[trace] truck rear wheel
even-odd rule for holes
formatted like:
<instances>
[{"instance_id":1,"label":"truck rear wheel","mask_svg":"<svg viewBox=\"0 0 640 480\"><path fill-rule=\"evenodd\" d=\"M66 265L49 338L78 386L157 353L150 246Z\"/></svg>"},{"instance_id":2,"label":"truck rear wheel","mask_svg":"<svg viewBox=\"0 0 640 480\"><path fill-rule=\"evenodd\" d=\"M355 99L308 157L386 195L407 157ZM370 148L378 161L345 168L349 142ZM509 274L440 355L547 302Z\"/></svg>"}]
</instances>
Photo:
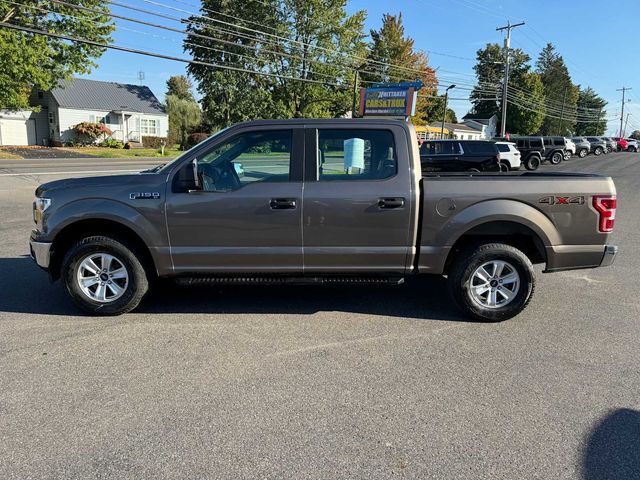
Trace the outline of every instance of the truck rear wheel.
<instances>
[{"instance_id":1,"label":"truck rear wheel","mask_svg":"<svg viewBox=\"0 0 640 480\"><path fill-rule=\"evenodd\" d=\"M65 289L76 306L88 313L102 316L123 314L136 308L148 290L149 284L146 271L140 262L134 248L119 240L105 236L91 236L83 239L70 248L63 259L61 275Z\"/></svg>"},{"instance_id":2,"label":"truck rear wheel","mask_svg":"<svg viewBox=\"0 0 640 480\"><path fill-rule=\"evenodd\" d=\"M509 245L497 243L490 243L475 246L464 250L454 261L449 270L448 285L451 296L458 307L464 312L477 320L488 322L497 322L509 319L522 312L531 299L535 288L535 277L533 267L527 256L519 250Z\"/></svg>"}]
</instances>

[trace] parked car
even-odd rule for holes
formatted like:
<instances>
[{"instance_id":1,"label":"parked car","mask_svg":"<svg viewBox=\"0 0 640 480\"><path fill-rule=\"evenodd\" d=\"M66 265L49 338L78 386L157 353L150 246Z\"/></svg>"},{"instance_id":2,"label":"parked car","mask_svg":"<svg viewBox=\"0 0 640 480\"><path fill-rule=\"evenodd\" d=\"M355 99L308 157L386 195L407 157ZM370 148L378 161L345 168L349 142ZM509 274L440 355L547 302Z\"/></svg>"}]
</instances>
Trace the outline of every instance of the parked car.
<instances>
[{"instance_id":1,"label":"parked car","mask_svg":"<svg viewBox=\"0 0 640 480\"><path fill-rule=\"evenodd\" d=\"M630 138L626 139L625 139L627 143L627 151L632 152L637 152L639 148L639 143L637 140Z\"/></svg>"},{"instance_id":2,"label":"parked car","mask_svg":"<svg viewBox=\"0 0 640 480\"><path fill-rule=\"evenodd\" d=\"M448 172L461 171L500 171L500 154L497 147L493 142L478 140L425 140L420 147L420 158L423 172L450 171Z\"/></svg>"},{"instance_id":3,"label":"parked car","mask_svg":"<svg viewBox=\"0 0 640 480\"><path fill-rule=\"evenodd\" d=\"M576 155L576 146L572 139L568 138L565 138L566 147L565 156L565 160L569 160L572 156Z\"/></svg>"},{"instance_id":4,"label":"parked car","mask_svg":"<svg viewBox=\"0 0 640 480\"><path fill-rule=\"evenodd\" d=\"M572 140L576 146L576 153L578 157L583 158L587 156L591 149L591 145L585 137L573 137Z\"/></svg>"},{"instance_id":5,"label":"parked car","mask_svg":"<svg viewBox=\"0 0 640 480\"><path fill-rule=\"evenodd\" d=\"M546 159L544 155L544 143L542 137L512 137L512 141L515 141L517 149L521 152L521 160L527 170L532 171L537 170L539 167Z\"/></svg>"},{"instance_id":6,"label":"parked car","mask_svg":"<svg viewBox=\"0 0 640 480\"><path fill-rule=\"evenodd\" d=\"M564 137L553 137L547 136L543 138L545 151L544 155L547 160L553 165L557 165L561 163L565 156L567 149L566 141Z\"/></svg>"},{"instance_id":7,"label":"parked car","mask_svg":"<svg viewBox=\"0 0 640 480\"><path fill-rule=\"evenodd\" d=\"M617 151L617 142L615 141L610 137L599 137L606 142L607 148L607 153L611 153L612 152Z\"/></svg>"},{"instance_id":8,"label":"parked car","mask_svg":"<svg viewBox=\"0 0 640 480\"><path fill-rule=\"evenodd\" d=\"M454 303L470 316L483 321L501 321L519 314L530 302L535 284L534 263L544 264L544 272L611 265L618 249L610 244L616 209L616 191L612 178L597 175L514 172L507 174L423 173L415 129L409 123L379 119L297 119L248 122L230 127L197 145L170 163L136 174L57 180L38 186L32 212L35 223L30 242L31 256L54 279L60 279L74 304L93 315L118 315L132 310L143 300L155 278L172 278L185 284L371 283L387 285L401 283L404 277L420 274L445 275ZM241 161L246 175L239 179L233 165Z\"/></svg>"},{"instance_id":9,"label":"parked car","mask_svg":"<svg viewBox=\"0 0 640 480\"><path fill-rule=\"evenodd\" d=\"M598 156L606 152L607 150L607 145L605 141L598 137L585 137L590 144L590 152Z\"/></svg>"},{"instance_id":10,"label":"parked car","mask_svg":"<svg viewBox=\"0 0 640 480\"><path fill-rule=\"evenodd\" d=\"M610 137L616 142L617 146L617 151L627 151L628 145L628 143L626 139L619 137Z\"/></svg>"},{"instance_id":11,"label":"parked car","mask_svg":"<svg viewBox=\"0 0 640 480\"><path fill-rule=\"evenodd\" d=\"M508 164L508 170L519 170L521 165L521 153L516 147L514 142L496 142L496 145L499 151L500 155L500 162L504 165Z\"/></svg>"}]
</instances>

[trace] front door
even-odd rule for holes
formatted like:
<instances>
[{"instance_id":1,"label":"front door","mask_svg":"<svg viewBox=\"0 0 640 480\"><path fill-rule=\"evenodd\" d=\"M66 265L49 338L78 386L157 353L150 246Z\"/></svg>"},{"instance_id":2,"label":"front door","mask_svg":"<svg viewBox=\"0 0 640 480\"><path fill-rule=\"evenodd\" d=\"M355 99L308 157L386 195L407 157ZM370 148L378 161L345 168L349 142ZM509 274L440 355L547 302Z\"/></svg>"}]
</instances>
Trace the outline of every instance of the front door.
<instances>
[{"instance_id":1,"label":"front door","mask_svg":"<svg viewBox=\"0 0 640 480\"><path fill-rule=\"evenodd\" d=\"M327 128L309 129L306 136L308 145L306 163L303 214L304 259L305 272L371 272L404 273L414 241L412 237L415 207L413 198L417 196L412 180L408 155L409 147L404 130L400 128L365 125L358 128Z\"/></svg>"},{"instance_id":2,"label":"front door","mask_svg":"<svg viewBox=\"0 0 640 480\"><path fill-rule=\"evenodd\" d=\"M302 196L303 128L267 129L254 127L237 133L228 133L197 158L197 170L201 185L198 190L184 191L175 177L170 188L174 191L167 197L166 213L175 273L256 272L301 272L303 268L302 249L301 208ZM192 164L186 164L181 168L190 169Z\"/></svg>"}]
</instances>

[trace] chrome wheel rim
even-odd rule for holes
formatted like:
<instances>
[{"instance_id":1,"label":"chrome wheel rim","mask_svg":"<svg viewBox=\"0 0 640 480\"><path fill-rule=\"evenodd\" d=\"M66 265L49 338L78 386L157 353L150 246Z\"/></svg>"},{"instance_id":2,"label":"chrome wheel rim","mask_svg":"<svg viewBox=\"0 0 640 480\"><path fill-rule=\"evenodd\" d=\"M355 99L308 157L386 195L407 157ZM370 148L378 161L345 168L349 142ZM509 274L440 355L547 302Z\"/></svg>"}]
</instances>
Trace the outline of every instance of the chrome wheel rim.
<instances>
[{"instance_id":1,"label":"chrome wheel rim","mask_svg":"<svg viewBox=\"0 0 640 480\"><path fill-rule=\"evenodd\" d=\"M94 301L101 303L109 303L114 301L121 297L125 292L129 283L129 275L125 266L121 260L111 254L101 252L88 255L81 260L78 266L76 274L76 278L79 288L86 297Z\"/></svg>"},{"instance_id":2,"label":"chrome wheel rim","mask_svg":"<svg viewBox=\"0 0 640 480\"><path fill-rule=\"evenodd\" d=\"M485 308L495 309L503 307L509 304L516 298L520 285L520 278L518 273L514 266L507 262L499 260L493 260L483 264L474 271L469 280L469 289L470 295L474 302Z\"/></svg>"}]
</instances>

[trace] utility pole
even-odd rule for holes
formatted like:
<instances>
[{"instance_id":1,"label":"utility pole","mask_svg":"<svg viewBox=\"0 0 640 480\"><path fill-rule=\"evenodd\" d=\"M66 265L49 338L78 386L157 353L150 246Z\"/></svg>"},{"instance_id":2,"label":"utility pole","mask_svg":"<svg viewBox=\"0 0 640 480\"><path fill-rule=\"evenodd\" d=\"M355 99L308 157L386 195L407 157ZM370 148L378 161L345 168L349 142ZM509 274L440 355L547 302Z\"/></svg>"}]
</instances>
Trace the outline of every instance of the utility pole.
<instances>
[{"instance_id":1,"label":"utility pole","mask_svg":"<svg viewBox=\"0 0 640 480\"><path fill-rule=\"evenodd\" d=\"M525 24L525 22L518 23L513 25L508 22L507 26L500 27L496 28L496 31L501 31L506 30L506 34L504 43L505 59L505 70L502 93L502 105L501 128L500 132L501 136L505 136L506 125L507 103L507 90L509 77L510 55L510 42L512 29Z\"/></svg>"},{"instance_id":2,"label":"utility pole","mask_svg":"<svg viewBox=\"0 0 640 480\"><path fill-rule=\"evenodd\" d=\"M441 135L440 139L444 139L444 128L446 117L448 98L448 91L451 89L455 88L456 86L455 84L448 86L445 92L444 101L443 117L442 122L441 131Z\"/></svg>"},{"instance_id":3,"label":"utility pole","mask_svg":"<svg viewBox=\"0 0 640 480\"><path fill-rule=\"evenodd\" d=\"M620 132L619 136L623 138L623 124L624 114L625 96L625 92L628 90L632 90L630 89L632 88L623 86L621 89L617 89L616 91L622 91L622 107L620 121Z\"/></svg>"},{"instance_id":4,"label":"utility pole","mask_svg":"<svg viewBox=\"0 0 640 480\"><path fill-rule=\"evenodd\" d=\"M629 116L632 114L628 113L627 114L623 131L621 137L625 137L623 136L627 133L626 132Z\"/></svg>"},{"instance_id":5,"label":"utility pole","mask_svg":"<svg viewBox=\"0 0 640 480\"><path fill-rule=\"evenodd\" d=\"M564 93L560 118L560 122L558 131L558 135L562 135L562 126L564 114L566 99L568 91L568 89L566 86Z\"/></svg>"},{"instance_id":6,"label":"utility pole","mask_svg":"<svg viewBox=\"0 0 640 480\"><path fill-rule=\"evenodd\" d=\"M359 75L359 69L356 69L355 71L353 87L352 98L352 117L350 118L356 118L356 100L358 91Z\"/></svg>"},{"instance_id":7,"label":"utility pole","mask_svg":"<svg viewBox=\"0 0 640 480\"><path fill-rule=\"evenodd\" d=\"M603 107L600 107L600 108L597 119L596 128L594 134L594 136L597 136L598 134L600 119L602 115L602 113ZM606 125L605 126L606 128Z\"/></svg>"}]
</instances>

